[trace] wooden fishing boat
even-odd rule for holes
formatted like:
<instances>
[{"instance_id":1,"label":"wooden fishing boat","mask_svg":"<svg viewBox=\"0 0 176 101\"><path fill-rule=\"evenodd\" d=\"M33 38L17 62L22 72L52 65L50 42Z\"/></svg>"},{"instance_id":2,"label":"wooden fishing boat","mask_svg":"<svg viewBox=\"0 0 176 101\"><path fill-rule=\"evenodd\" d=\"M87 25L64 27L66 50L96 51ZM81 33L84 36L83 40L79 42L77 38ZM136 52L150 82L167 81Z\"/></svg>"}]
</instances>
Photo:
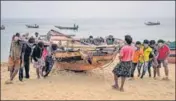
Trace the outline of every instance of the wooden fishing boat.
<instances>
[{"instance_id":1,"label":"wooden fishing boat","mask_svg":"<svg viewBox=\"0 0 176 101\"><path fill-rule=\"evenodd\" d=\"M26 25L27 28L39 28L39 25L35 25L37 24L33 25Z\"/></svg>"},{"instance_id":2,"label":"wooden fishing boat","mask_svg":"<svg viewBox=\"0 0 176 101\"><path fill-rule=\"evenodd\" d=\"M72 27L67 27L59 26L55 26L56 28L69 30L78 30L79 27L77 26L79 25Z\"/></svg>"},{"instance_id":3,"label":"wooden fishing boat","mask_svg":"<svg viewBox=\"0 0 176 101\"><path fill-rule=\"evenodd\" d=\"M66 52L67 51L61 52L57 52L54 54L56 58L57 62L57 66L62 69L77 71L84 71L91 70L97 68L101 68L112 63L113 62L113 58L117 55L113 52L109 53L100 51L101 50L95 51L85 51L83 52L79 50L78 51Z\"/></svg>"},{"instance_id":4,"label":"wooden fishing boat","mask_svg":"<svg viewBox=\"0 0 176 101\"><path fill-rule=\"evenodd\" d=\"M176 63L176 50L175 49L171 49L170 52L171 52L169 57L168 58L168 62L174 64Z\"/></svg>"},{"instance_id":5,"label":"wooden fishing boat","mask_svg":"<svg viewBox=\"0 0 176 101\"><path fill-rule=\"evenodd\" d=\"M113 45L102 45L98 46L92 45L85 45L80 42L80 40L77 40L72 37L68 35L64 34L52 29L52 30L49 31L47 35L47 40L58 45L58 47L64 47L65 50L59 50L55 52L54 57L55 57L57 61L56 63L59 68L64 69L76 71L82 71L91 70L97 68L101 68L101 67L109 64L112 63L113 59L116 55L116 52L117 46Z\"/></svg>"},{"instance_id":6,"label":"wooden fishing boat","mask_svg":"<svg viewBox=\"0 0 176 101\"><path fill-rule=\"evenodd\" d=\"M5 30L5 26L3 25L1 25L1 30Z\"/></svg>"},{"instance_id":7,"label":"wooden fishing boat","mask_svg":"<svg viewBox=\"0 0 176 101\"><path fill-rule=\"evenodd\" d=\"M156 25L160 25L160 22L148 22L144 24L150 26Z\"/></svg>"},{"instance_id":8,"label":"wooden fishing boat","mask_svg":"<svg viewBox=\"0 0 176 101\"><path fill-rule=\"evenodd\" d=\"M172 42L168 42L168 45L170 49L170 56L168 58L168 62L171 63L175 64L175 59L176 61L175 57L176 59L176 41Z\"/></svg>"}]
</instances>

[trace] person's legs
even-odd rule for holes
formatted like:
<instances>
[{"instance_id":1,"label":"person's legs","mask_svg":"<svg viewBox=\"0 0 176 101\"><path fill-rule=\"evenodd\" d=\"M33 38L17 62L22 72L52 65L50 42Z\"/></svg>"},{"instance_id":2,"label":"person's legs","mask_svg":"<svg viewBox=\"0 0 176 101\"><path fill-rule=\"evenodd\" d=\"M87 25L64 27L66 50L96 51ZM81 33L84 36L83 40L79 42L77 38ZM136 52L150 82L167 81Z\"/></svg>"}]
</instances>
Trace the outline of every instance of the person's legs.
<instances>
[{"instance_id":1,"label":"person's legs","mask_svg":"<svg viewBox=\"0 0 176 101\"><path fill-rule=\"evenodd\" d=\"M14 71L14 66L10 68L10 78L11 78Z\"/></svg>"},{"instance_id":2,"label":"person's legs","mask_svg":"<svg viewBox=\"0 0 176 101\"><path fill-rule=\"evenodd\" d=\"M23 67L20 67L19 72L19 80L22 81L23 79Z\"/></svg>"},{"instance_id":3,"label":"person's legs","mask_svg":"<svg viewBox=\"0 0 176 101\"><path fill-rule=\"evenodd\" d=\"M141 72L141 68L143 64L139 62L137 67L138 71L138 77L139 77L141 73L139 72Z\"/></svg>"},{"instance_id":4,"label":"person's legs","mask_svg":"<svg viewBox=\"0 0 176 101\"><path fill-rule=\"evenodd\" d=\"M163 79L168 79L169 71L168 67L168 63L166 59L164 62L163 60L163 64L165 75L166 77Z\"/></svg>"},{"instance_id":5,"label":"person's legs","mask_svg":"<svg viewBox=\"0 0 176 101\"><path fill-rule=\"evenodd\" d=\"M10 81L13 81L14 78L18 72L19 68L15 68L10 79Z\"/></svg>"},{"instance_id":6,"label":"person's legs","mask_svg":"<svg viewBox=\"0 0 176 101\"><path fill-rule=\"evenodd\" d=\"M122 82L121 80L120 92L121 90L123 93L124 89L124 85L126 77L125 79L125 77L121 77Z\"/></svg>"},{"instance_id":7,"label":"person's legs","mask_svg":"<svg viewBox=\"0 0 176 101\"><path fill-rule=\"evenodd\" d=\"M36 68L37 77L39 80L40 77L39 72L39 68Z\"/></svg>"},{"instance_id":8,"label":"person's legs","mask_svg":"<svg viewBox=\"0 0 176 101\"><path fill-rule=\"evenodd\" d=\"M8 65L8 71L10 71L10 79L12 75L14 70L15 65L15 61L10 57L9 56Z\"/></svg>"},{"instance_id":9,"label":"person's legs","mask_svg":"<svg viewBox=\"0 0 176 101\"><path fill-rule=\"evenodd\" d=\"M160 74L161 62L160 60L156 60L158 61L158 65L156 69L157 74L160 78Z\"/></svg>"},{"instance_id":10,"label":"person's legs","mask_svg":"<svg viewBox=\"0 0 176 101\"><path fill-rule=\"evenodd\" d=\"M48 75L52 69L52 68L54 64L54 61L51 56L50 58L46 63L47 68L46 69L46 75L45 73L44 77L48 76Z\"/></svg>"},{"instance_id":11,"label":"person's legs","mask_svg":"<svg viewBox=\"0 0 176 101\"><path fill-rule=\"evenodd\" d=\"M118 80L118 75L117 77L114 73L114 80L115 84L111 87L118 89L119 89Z\"/></svg>"},{"instance_id":12,"label":"person's legs","mask_svg":"<svg viewBox=\"0 0 176 101\"><path fill-rule=\"evenodd\" d=\"M132 77L134 77L134 72L136 68L137 64L138 63L132 63L132 65L130 77L134 78Z\"/></svg>"},{"instance_id":13,"label":"person's legs","mask_svg":"<svg viewBox=\"0 0 176 101\"><path fill-rule=\"evenodd\" d=\"M148 69L149 77L151 77L151 72L152 60L150 60L148 64Z\"/></svg>"},{"instance_id":14,"label":"person's legs","mask_svg":"<svg viewBox=\"0 0 176 101\"><path fill-rule=\"evenodd\" d=\"M148 66L148 62L144 62L142 75L141 77L142 79L145 74L147 70Z\"/></svg>"},{"instance_id":15,"label":"person's legs","mask_svg":"<svg viewBox=\"0 0 176 101\"><path fill-rule=\"evenodd\" d=\"M29 58L27 61L26 59L24 64L25 68L25 78L29 78L30 77L29 74Z\"/></svg>"},{"instance_id":16,"label":"person's legs","mask_svg":"<svg viewBox=\"0 0 176 101\"><path fill-rule=\"evenodd\" d=\"M157 67L153 66L153 78L156 78L157 71Z\"/></svg>"},{"instance_id":17,"label":"person's legs","mask_svg":"<svg viewBox=\"0 0 176 101\"><path fill-rule=\"evenodd\" d=\"M19 59L17 60L15 60L14 63L14 68L11 75L10 80L12 82L18 72L21 65L21 60Z\"/></svg>"},{"instance_id":18,"label":"person's legs","mask_svg":"<svg viewBox=\"0 0 176 101\"><path fill-rule=\"evenodd\" d=\"M43 67L43 66L39 68L39 75L43 77L43 70L42 72Z\"/></svg>"}]
</instances>

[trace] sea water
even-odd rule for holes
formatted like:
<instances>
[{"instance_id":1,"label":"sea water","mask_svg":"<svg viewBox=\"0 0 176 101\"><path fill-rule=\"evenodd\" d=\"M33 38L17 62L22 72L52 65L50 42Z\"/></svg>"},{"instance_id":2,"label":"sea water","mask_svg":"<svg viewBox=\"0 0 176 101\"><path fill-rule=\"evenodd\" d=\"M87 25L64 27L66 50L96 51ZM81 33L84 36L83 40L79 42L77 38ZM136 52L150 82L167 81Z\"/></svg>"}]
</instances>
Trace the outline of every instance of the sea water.
<instances>
[{"instance_id":1,"label":"sea water","mask_svg":"<svg viewBox=\"0 0 176 101\"><path fill-rule=\"evenodd\" d=\"M96 37L100 36L105 37L109 35L112 35L117 38L124 39L124 36L128 34L132 36L134 41L141 41L141 42L145 39L154 40L163 39L167 41L169 40L174 42L175 38L175 18L123 18L91 18L89 19L1 19L1 25L5 25L5 30L1 30L1 62L7 61L9 53L10 46L12 35L13 35L17 32L21 33L22 34L26 33L30 33L30 36L34 36L34 33L37 32L41 35L45 35L46 34L52 29L56 30L65 34L73 34L77 35L74 37L79 38L85 38L90 36L91 35L95 37ZM60 30L54 27L55 25L62 26L71 27L75 24L79 26L79 27L78 31L64 30ZM161 25L153 26L146 26L144 23L148 21L160 21ZM34 29L36 28L27 28L25 25L28 24L38 24L40 28Z\"/></svg>"}]
</instances>

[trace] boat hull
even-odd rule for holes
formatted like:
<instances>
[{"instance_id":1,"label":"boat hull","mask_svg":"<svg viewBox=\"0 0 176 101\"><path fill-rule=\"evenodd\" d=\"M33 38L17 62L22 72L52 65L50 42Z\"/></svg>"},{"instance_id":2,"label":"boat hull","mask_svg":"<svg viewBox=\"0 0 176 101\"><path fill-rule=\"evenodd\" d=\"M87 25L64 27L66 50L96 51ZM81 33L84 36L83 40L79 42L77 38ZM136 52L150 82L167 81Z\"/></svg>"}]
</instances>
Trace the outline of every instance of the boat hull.
<instances>
[{"instance_id":1,"label":"boat hull","mask_svg":"<svg viewBox=\"0 0 176 101\"><path fill-rule=\"evenodd\" d=\"M39 28L39 26L34 26L26 25L27 28Z\"/></svg>"},{"instance_id":2,"label":"boat hull","mask_svg":"<svg viewBox=\"0 0 176 101\"><path fill-rule=\"evenodd\" d=\"M74 30L78 30L78 27L67 27L55 26L57 28L61 29Z\"/></svg>"},{"instance_id":3,"label":"boat hull","mask_svg":"<svg viewBox=\"0 0 176 101\"><path fill-rule=\"evenodd\" d=\"M175 58L176 54L175 55L176 51L174 48L173 50L169 51L171 52L169 57L168 58L168 62L172 64L175 64L176 62L176 56Z\"/></svg>"},{"instance_id":4,"label":"boat hull","mask_svg":"<svg viewBox=\"0 0 176 101\"><path fill-rule=\"evenodd\" d=\"M84 71L91 70L96 68L100 68L105 65L110 63L114 60L112 60L114 56L113 54L100 55L99 56L93 55L90 61L86 58L83 56L82 56L80 52L66 52L62 53L56 53L55 56L58 61L57 62L57 67L59 67L61 69L71 70L78 71Z\"/></svg>"}]
</instances>

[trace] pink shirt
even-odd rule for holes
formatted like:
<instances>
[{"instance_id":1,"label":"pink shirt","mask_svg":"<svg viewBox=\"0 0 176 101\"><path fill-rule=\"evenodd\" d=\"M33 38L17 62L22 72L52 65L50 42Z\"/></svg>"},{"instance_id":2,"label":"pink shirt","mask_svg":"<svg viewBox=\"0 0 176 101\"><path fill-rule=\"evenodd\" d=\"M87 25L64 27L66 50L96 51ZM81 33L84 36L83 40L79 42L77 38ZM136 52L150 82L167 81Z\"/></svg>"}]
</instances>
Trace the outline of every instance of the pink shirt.
<instances>
[{"instance_id":1,"label":"pink shirt","mask_svg":"<svg viewBox=\"0 0 176 101\"><path fill-rule=\"evenodd\" d=\"M121 60L122 61L132 61L133 55L135 51L134 47L133 46L125 45L125 47L124 45L120 51L120 56L122 57Z\"/></svg>"},{"instance_id":2,"label":"pink shirt","mask_svg":"<svg viewBox=\"0 0 176 101\"><path fill-rule=\"evenodd\" d=\"M168 46L166 45L162 46L160 49L159 47L158 53L159 51L158 60L163 60L167 57L170 52L170 50Z\"/></svg>"},{"instance_id":3,"label":"pink shirt","mask_svg":"<svg viewBox=\"0 0 176 101\"><path fill-rule=\"evenodd\" d=\"M48 52L46 48L44 48L42 55L42 56L44 59L45 61L47 54L48 56Z\"/></svg>"}]
</instances>

